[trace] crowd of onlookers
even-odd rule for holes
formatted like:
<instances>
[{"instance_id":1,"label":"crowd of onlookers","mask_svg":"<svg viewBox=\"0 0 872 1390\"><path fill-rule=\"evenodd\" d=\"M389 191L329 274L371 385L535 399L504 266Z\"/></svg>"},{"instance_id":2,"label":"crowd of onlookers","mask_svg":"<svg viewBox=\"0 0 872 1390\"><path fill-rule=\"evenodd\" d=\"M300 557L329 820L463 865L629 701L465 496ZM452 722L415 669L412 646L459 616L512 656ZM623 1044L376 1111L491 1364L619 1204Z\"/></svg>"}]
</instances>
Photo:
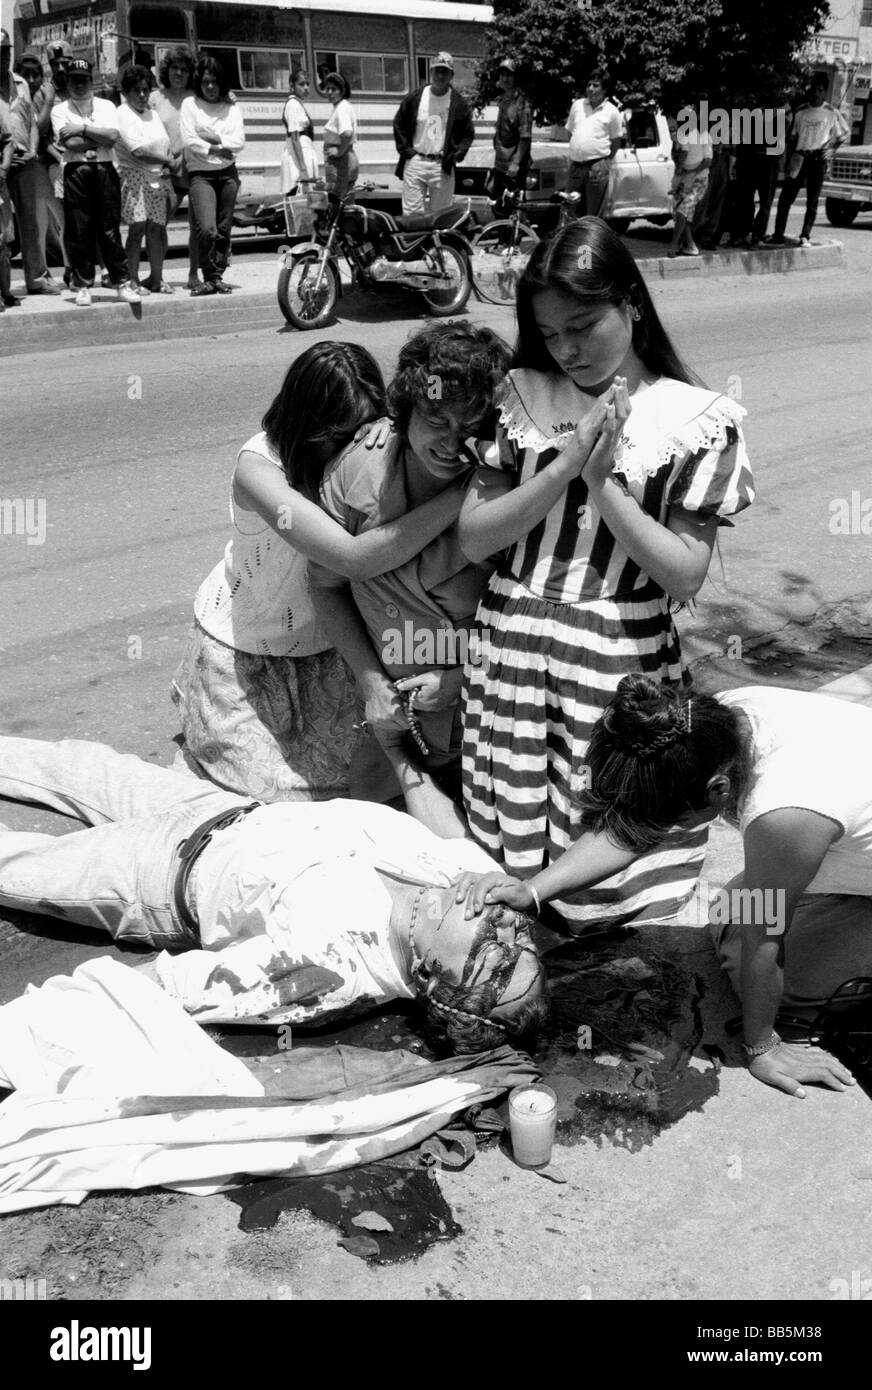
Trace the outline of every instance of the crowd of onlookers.
<instances>
[{"instance_id":1,"label":"crowd of onlookers","mask_svg":"<svg viewBox=\"0 0 872 1390\"><path fill-rule=\"evenodd\" d=\"M9 247L13 236L12 210L17 218L26 294L61 294L64 288L49 270L49 262L63 261L63 282L75 292L75 304L87 307L97 276L123 300L134 304L150 293L173 294L162 273L168 244L167 223L186 195L189 203L189 289L194 296L231 292L223 277L229 261L232 218L239 182L235 161L245 144L242 117L219 61L178 46L164 55L156 75L141 54L122 67L118 90L103 95L95 90L91 64L62 42L51 45L45 56L28 49L11 70L9 35L0 34L0 311L20 302L11 292ZM139 275L144 241L149 272L145 279Z\"/></svg>"},{"instance_id":2,"label":"crowd of onlookers","mask_svg":"<svg viewBox=\"0 0 872 1390\"><path fill-rule=\"evenodd\" d=\"M75 304L88 306L100 262L103 282L131 304L148 294L174 292L163 276L168 220L187 196L189 229L188 288L193 295L226 294L232 220L240 182L235 160L246 144L242 115L218 58L178 46L163 54L156 75L146 55L131 51L115 91L95 91L91 65L63 41L51 45L44 56L28 49L12 67L9 36L0 30L0 311L19 302L11 292L9 247L16 213L27 294L61 294L62 287L49 271L49 262L63 260L65 282L75 293ZM799 243L809 244L829 153L848 136L844 118L826 100L826 84L815 79L806 101L792 115L774 233L766 235L781 162L779 145L715 143L690 106L671 122L674 161L672 254L695 256L726 241L735 246L784 243L787 215L801 187L807 187L807 206ZM429 80L402 99L393 123L405 213L438 212L454 198L456 170L475 136L472 108L454 85L454 58L443 50L430 63ZM628 138L623 113L611 98L609 73L601 67L589 75L584 95L573 102L566 121L570 160L567 187L577 193L577 215L606 215L615 157ZM494 198L525 185L531 159L532 105L516 82L516 63L507 57L501 63L490 189ZM323 131L323 180L329 192L342 197L358 178L357 123L345 76L319 70L318 85L332 107ZM281 165L281 193L303 189L320 175L313 122L306 106L310 85L306 71L294 67L283 115L286 138ZM144 242L149 274L139 275Z\"/></svg>"}]
</instances>

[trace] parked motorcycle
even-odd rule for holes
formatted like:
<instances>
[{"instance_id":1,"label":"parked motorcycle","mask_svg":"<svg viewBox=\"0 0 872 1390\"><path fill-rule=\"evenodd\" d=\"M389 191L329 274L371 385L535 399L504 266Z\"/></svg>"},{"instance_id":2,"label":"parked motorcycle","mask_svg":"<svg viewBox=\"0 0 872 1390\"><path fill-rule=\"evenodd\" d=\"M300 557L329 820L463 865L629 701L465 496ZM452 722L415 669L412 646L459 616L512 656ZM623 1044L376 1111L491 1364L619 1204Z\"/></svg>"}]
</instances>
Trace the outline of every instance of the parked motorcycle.
<instances>
[{"instance_id":1,"label":"parked motorcycle","mask_svg":"<svg viewBox=\"0 0 872 1390\"><path fill-rule=\"evenodd\" d=\"M445 317L456 313L465 305L471 290L469 245L463 230L473 226L467 209L450 208L432 216L421 214L398 217L353 202L355 197L374 191L375 184L362 184L352 189L341 199L318 188L287 199L288 224L298 233L310 213L312 230L309 239L278 248L282 264L277 287L278 302L285 319L300 329L321 327L330 321L342 289L338 260L340 254L347 261L354 285L377 289L384 285L404 288L420 294L432 314Z\"/></svg>"}]
</instances>

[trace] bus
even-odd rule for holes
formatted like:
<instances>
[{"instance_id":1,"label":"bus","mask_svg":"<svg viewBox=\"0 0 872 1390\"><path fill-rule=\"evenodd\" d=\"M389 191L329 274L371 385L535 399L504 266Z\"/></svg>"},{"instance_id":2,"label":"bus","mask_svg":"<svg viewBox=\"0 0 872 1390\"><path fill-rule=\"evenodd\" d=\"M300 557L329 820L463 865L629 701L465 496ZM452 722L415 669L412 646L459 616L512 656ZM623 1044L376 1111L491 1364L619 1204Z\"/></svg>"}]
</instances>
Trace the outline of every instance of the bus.
<instances>
[{"instance_id":1,"label":"bus","mask_svg":"<svg viewBox=\"0 0 872 1390\"><path fill-rule=\"evenodd\" d=\"M430 59L444 49L455 57L454 85L467 95L474 87L476 61L484 56L487 27L493 17L490 5L435 0L297 0L293 3L264 4L259 0L15 0L15 52L66 40L75 55L92 62L97 87L115 85L120 68L136 60L155 70L168 49L180 43L220 58L243 113L247 143L238 164L241 177L240 202L260 201L279 193L280 155L285 134L281 118L292 68L299 64L307 70L313 85L308 106L318 139L331 109L320 87L326 74L337 70L348 78L359 126L358 151L362 178L379 178L392 184L397 156L392 133L392 120L402 96L427 80ZM496 111L491 106L476 121L476 144L491 147Z\"/></svg>"}]
</instances>

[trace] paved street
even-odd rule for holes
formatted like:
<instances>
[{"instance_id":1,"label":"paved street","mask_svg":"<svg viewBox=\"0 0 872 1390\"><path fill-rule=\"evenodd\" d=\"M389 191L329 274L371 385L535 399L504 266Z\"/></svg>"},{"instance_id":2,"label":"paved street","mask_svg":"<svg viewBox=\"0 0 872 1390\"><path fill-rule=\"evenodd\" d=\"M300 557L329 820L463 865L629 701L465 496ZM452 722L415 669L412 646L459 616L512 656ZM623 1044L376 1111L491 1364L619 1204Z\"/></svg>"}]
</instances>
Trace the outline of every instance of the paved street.
<instances>
[{"instance_id":1,"label":"paved street","mask_svg":"<svg viewBox=\"0 0 872 1390\"><path fill-rule=\"evenodd\" d=\"M441 1181L466 1234L404 1267L371 1270L335 1247L336 1232L303 1215L286 1216L274 1231L246 1236L236 1230L237 1210L222 1200L159 1195L90 1201L83 1209L9 1218L3 1226L18 1253L42 1253L61 1230L91 1231L79 1264L66 1262L48 1296L283 1298L547 1297L642 1298L828 1298L829 1281L868 1266L868 1097L814 1093L803 1106L774 1096L733 1065L722 1074L720 1094L642 1151L585 1143L560 1156L570 1183L558 1188L510 1168L496 1151ZM367 298L352 294L341 303L338 326L306 335L284 329L271 313L259 330L221 337L47 352L3 361L2 497L33 500L31 535L1 533L0 729L28 736L99 738L162 763L171 760L176 724L167 693L198 585L226 544L228 483L236 450L252 434L293 356L318 338L341 337L370 347L388 376L405 337L424 320L412 297ZM689 653L712 686L773 679L813 685L872 659L872 586L869 439L871 217L834 233L846 246L846 269L656 285L652 295L682 354L708 384L739 397L748 410L746 436L759 487L757 503L726 530L694 613L678 616ZM67 942L59 925L49 945L0 923L4 967L0 1000L107 947L94 941ZM131 1241L127 1268L105 1263L101 1221L113 1201ZM708 985L712 1020L728 1010L706 942L692 943L689 954ZM14 827L69 829L57 816L4 805L1 818ZM511 336L511 313L472 301L468 316ZM745 1157L745 1182L724 1183L727 1158L738 1151ZM725 864L736 856L728 836L719 847ZM781 632L768 649L754 643Z\"/></svg>"}]
</instances>

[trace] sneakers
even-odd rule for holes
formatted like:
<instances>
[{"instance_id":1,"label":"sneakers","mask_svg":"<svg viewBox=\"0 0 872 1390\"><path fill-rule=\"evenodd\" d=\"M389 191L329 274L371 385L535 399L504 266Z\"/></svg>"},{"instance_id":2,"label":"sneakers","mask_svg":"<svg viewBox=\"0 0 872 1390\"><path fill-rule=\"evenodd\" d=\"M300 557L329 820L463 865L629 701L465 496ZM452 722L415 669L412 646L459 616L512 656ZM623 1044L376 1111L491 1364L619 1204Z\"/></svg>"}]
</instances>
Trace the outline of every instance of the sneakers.
<instances>
[{"instance_id":1,"label":"sneakers","mask_svg":"<svg viewBox=\"0 0 872 1390\"><path fill-rule=\"evenodd\" d=\"M138 291L129 280L118 285L116 291L118 300L130 304L138 304L142 302Z\"/></svg>"},{"instance_id":2,"label":"sneakers","mask_svg":"<svg viewBox=\"0 0 872 1390\"><path fill-rule=\"evenodd\" d=\"M799 239L799 245L802 247L810 247L812 243L809 235L802 235Z\"/></svg>"},{"instance_id":3,"label":"sneakers","mask_svg":"<svg viewBox=\"0 0 872 1390\"><path fill-rule=\"evenodd\" d=\"M75 301L76 306L83 307L91 306L92 302L92 296L89 288L83 286L79 288L76 294Z\"/></svg>"},{"instance_id":4,"label":"sneakers","mask_svg":"<svg viewBox=\"0 0 872 1390\"><path fill-rule=\"evenodd\" d=\"M765 238L765 244L770 245L786 245L787 241L786 237L782 234L774 234L774 233Z\"/></svg>"},{"instance_id":5,"label":"sneakers","mask_svg":"<svg viewBox=\"0 0 872 1390\"><path fill-rule=\"evenodd\" d=\"M62 286L55 281L51 276L47 275L40 278L34 285L27 288L27 295L39 294L58 295L63 292Z\"/></svg>"}]
</instances>

